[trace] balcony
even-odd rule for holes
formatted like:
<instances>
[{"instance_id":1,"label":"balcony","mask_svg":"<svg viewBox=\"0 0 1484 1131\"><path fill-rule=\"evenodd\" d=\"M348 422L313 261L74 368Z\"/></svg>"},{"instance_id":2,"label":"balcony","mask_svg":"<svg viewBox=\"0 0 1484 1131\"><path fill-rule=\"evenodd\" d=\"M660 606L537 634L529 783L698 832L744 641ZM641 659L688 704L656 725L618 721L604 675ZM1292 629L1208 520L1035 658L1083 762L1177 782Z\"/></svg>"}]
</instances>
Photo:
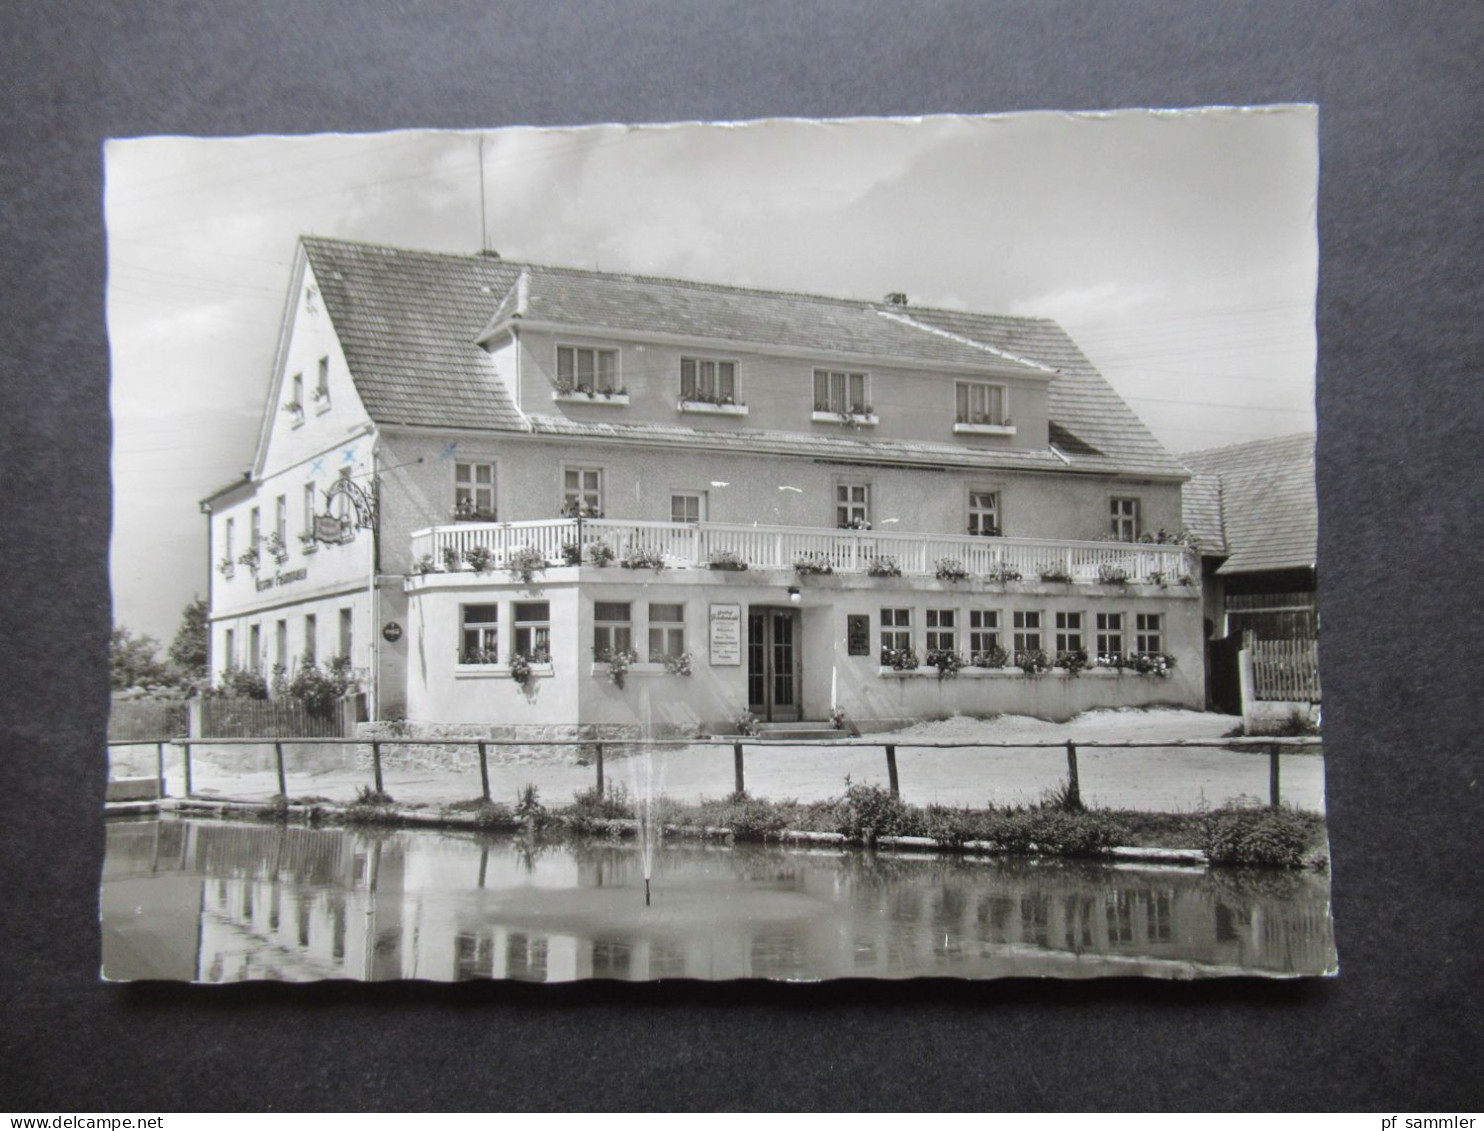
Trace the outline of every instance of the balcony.
<instances>
[{"instance_id":1,"label":"balcony","mask_svg":"<svg viewBox=\"0 0 1484 1131\"><path fill-rule=\"evenodd\" d=\"M935 576L939 559L957 560L971 578L1076 584L1194 584L1200 575L1194 550L1178 545L876 532L803 527L585 519L580 523L585 562L592 546L601 543L613 551L615 566L631 554L659 555L667 568L706 569L716 555L732 555L753 569L792 569L804 558L834 573L868 574L874 562L890 559L903 576ZM466 552L479 546L488 552L489 569L504 569L513 552L534 548L553 565L563 565L579 537L575 518L506 523L462 523L423 529L412 534L412 556L422 572L463 570Z\"/></svg>"}]
</instances>

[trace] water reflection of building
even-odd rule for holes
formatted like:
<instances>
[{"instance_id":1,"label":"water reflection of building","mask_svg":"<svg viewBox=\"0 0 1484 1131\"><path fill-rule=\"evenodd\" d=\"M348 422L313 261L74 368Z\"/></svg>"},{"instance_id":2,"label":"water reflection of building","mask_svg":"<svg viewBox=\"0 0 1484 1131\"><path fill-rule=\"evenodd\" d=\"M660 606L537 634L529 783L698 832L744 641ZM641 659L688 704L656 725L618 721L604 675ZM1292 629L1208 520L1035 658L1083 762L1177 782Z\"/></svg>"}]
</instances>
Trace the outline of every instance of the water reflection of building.
<instances>
[{"instance_id":1,"label":"water reflection of building","mask_svg":"<svg viewBox=\"0 0 1484 1131\"><path fill-rule=\"evenodd\" d=\"M1333 964L1325 879L1308 874L1143 870L1099 865L956 860L740 846L670 845L656 856L656 910L645 910L640 857L631 845L574 846L421 831L393 833L186 821L110 824L104 892L105 975L209 981L415 978L562 981L585 978L783 978L1136 974L1319 973Z\"/></svg>"}]
</instances>

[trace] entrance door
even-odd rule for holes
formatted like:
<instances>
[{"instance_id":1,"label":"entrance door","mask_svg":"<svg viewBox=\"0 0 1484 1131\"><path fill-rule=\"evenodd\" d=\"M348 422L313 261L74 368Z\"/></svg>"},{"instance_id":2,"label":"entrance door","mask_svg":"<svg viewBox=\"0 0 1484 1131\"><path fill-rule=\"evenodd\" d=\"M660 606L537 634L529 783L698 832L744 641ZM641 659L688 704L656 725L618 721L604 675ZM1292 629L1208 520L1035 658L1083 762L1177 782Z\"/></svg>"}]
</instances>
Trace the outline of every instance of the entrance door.
<instances>
[{"instance_id":1,"label":"entrance door","mask_svg":"<svg viewBox=\"0 0 1484 1131\"><path fill-rule=\"evenodd\" d=\"M1206 641L1206 695L1208 708L1227 714L1242 714L1240 685L1240 652L1242 645L1241 633L1233 633L1224 638Z\"/></svg>"},{"instance_id":2,"label":"entrance door","mask_svg":"<svg viewBox=\"0 0 1484 1131\"><path fill-rule=\"evenodd\" d=\"M749 711L766 721L798 721L801 717L801 679L800 612L793 608L752 607L748 614L748 685Z\"/></svg>"}]
</instances>

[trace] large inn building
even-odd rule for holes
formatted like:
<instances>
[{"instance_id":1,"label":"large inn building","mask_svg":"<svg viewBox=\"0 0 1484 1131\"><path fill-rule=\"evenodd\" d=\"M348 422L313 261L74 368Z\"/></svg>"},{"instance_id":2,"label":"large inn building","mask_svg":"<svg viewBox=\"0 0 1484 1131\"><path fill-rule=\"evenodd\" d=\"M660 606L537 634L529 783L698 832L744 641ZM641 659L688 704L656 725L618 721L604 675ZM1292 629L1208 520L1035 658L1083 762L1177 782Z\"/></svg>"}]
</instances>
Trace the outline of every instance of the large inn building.
<instances>
[{"instance_id":1,"label":"large inn building","mask_svg":"<svg viewBox=\"0 0 1484 1131\"><path fill-rule=\"evenodd\" d=\"M433 724L723 728L745 710L765 721L825 721L835 709L866 730L934 714L1016 712L1061 719L1091 707L1202 703L1203 637L1198 565L1186 547L1146 539L1181 527L1182 465L1164 449L1055 322L916 307L900 294L875 302L512 262L487 254L443 254L308 237L300 242L252 471L209 499L212 667L270 670L347 655L362 678L373 718ZM1093 662L1085 671L1023 672L1016 659L1086 651ZM925 661L931 652L959 653L966 663L951 679ZM1138 672L1138 656L1173 659L1165 674Z\"/></svg>"}]
</instances>

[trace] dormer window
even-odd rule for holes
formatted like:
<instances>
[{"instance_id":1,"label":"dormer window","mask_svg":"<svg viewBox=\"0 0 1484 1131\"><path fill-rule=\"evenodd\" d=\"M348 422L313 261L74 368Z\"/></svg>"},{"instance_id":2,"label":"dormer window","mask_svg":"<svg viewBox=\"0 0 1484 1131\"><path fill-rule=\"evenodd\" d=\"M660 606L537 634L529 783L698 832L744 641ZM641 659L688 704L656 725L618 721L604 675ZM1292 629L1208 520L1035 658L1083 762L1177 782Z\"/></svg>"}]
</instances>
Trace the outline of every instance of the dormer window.
<instances>
[{"instance_id":1,"label":"dormer window","mask_svg":"<svg viewBox=\"0 0 1484 1131\"><path fill-rule=\"evenodd\" d=\"M956 424L1003 426L1008 423L1006 387L999 384L958 382L956 386Z\"/></svg>"},{"instance_id":2,"label":"dormer window","mask_svg":"<svg viewBox=\"0 0 1484 1131\"><path fill-rule=\"evenodd\" d=\"M557 390L559 394L578 393L586 395L616 393L620 391L618 380L618 350L560 345L557 349Z\"/></svg>"},{"instance_id":3,"label":"dormer window","mask_svg":"<svg viewBox=\"0 0 1484 1131\"><path fill-rule=\"evenodd\" d=\"M833 371L816 369L814 373L814 412L819 413L831 413L843 416L868 416L872 414L869 393L868 374L861 372Z\"/></svg>"},{"instance_id":4,"label":"dormer window","mask_svg":"<svg viewBox=\"0 0 1484 1131\"><path fill-rule=\"evenodd\" d=\"M682 401L715 404L735 404L737 399L736 362L682 356L680 364L680 396Z\"/></svg>"}]
</instances>

